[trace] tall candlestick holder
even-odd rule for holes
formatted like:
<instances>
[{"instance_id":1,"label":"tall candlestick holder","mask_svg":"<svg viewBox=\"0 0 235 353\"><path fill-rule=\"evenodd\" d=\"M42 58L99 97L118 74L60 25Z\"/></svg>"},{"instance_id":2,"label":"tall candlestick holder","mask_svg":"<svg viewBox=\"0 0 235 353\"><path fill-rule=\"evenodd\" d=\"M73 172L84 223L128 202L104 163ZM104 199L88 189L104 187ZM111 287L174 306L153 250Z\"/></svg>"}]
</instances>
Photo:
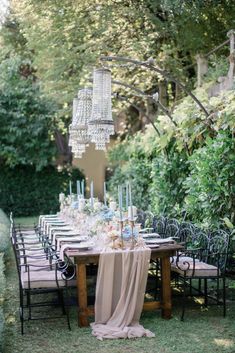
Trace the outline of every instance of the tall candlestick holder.
<instances>
[{"instance_id":1,"label":"tall candlestick holder","mask_svg":"<svg viewBox=\"0 0 235 353\"><path fill-rule=\"evenodd\" d=\"M129 221L131 228L131 250L133 250L135 246L136 241L135 240L134 231L134 227L135 223L133 219L129 220Z\"/></svg>"},{"instance_id":2,"label":"tall candlestick holder","mask_svg":"<svg viewBox=\"0 0 235 353\"><path fill-rule=\"evenodd\" d=\"M124 249L124 245L123 232L124 222L121 218L121 220L119 220L120 230L121 241L121 245L122 251Z\"/></svg>"}]
</instances>

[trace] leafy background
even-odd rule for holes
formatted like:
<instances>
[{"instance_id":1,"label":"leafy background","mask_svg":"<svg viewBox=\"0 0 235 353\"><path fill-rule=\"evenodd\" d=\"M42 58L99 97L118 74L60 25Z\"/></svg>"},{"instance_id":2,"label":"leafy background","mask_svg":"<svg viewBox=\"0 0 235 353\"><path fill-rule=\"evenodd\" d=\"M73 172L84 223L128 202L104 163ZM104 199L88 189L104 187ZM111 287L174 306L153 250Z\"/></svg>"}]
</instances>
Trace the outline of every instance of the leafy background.
<instances>
[{"instance_id":1,"label":"leafy background","mask_svg":"<svg viewBox=\"0 0 235 353\"><path fill-rule=\"evenodd\" d=\"M179 0L137 0L86 0L79 2L68 0L59 1L11 0L9 4L9 12L0 29L0 152L1 180L10 185L0 186L7 191L0 203L8 211L14 204L19 215L29 214L30 196L25 200L27 207L23 210L19 201L23 194L32 195L32 190L25 187L19 178L27 179L31 169L32 177L31 185L42 186L32 207L33 213L43 210L52 210L57 201L50 191L57 192L57 187L48 189L46 181L54 180L53 185L62 185L61 176L55 169L58 162L58 151L55 146L55 134L58 130L65 138L71 118L71 101L78 89L87 85L93 68L100 65L99 55L118 55L146 60L151 56L160 68L166 70L185 84L188 89L192 89L209 113L208 118L179 87L159 74L133 66L112 66L113 77L142 89L147 94L158 92L160 101L169 110L174 122L160 112L157 106L125 89L114 87L113 90L126 96L132 105L116 101L113 107L115 119L122 120L117 132L117 142L109 155L110 160L109 173L111 177L108 185L114 194L118 184L130 179L133 185L135 204L139 207L180 217L183 211L187 210L187 217L199 223L216 226L225 218L234 223L234 161L233 157L234 141L234 90L226 91L217 97L208 98L208 91L220 76L226 75L228 68L228 45L208 57L209 68L202 87L196 89L196 54L206 55L212 49L226 40L228 31L235 26L235 11L232 2L228 0L222 2L202 1L183 2ZM153 119L159 134L146 124L146 114ZM47 199L48 207L41 206L40 194ZM70 167L64 163L65 172ZM47 173L51 169L52 177ZM22 185L21 191L17 185Z\"/></svg>"}]
</instances>

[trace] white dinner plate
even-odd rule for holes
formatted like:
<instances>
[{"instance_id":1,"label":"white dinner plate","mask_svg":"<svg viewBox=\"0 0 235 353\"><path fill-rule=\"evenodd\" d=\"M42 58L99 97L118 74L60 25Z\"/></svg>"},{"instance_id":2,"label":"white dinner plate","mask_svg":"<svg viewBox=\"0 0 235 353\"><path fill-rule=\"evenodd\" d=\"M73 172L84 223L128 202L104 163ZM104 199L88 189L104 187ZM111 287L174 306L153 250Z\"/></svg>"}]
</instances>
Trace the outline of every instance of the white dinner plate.
<instances>
[{"instance_id":1,"label":"white dinner plate","mask_svg":"<svg viewBox=\"0 0 235 353\"><path fill-rule=\"evenodd\" d=\"M63 235L62 237L59 237L56 239L59 244L59 242L63 242L67 243L66 242L70 243L75 242L75 243L84 242L82 243L87 242L88 238L88 236L79 236L81 235L68 236L68 237Z\"/></svg>"},{"instance_id":2,"label":"white dinner plate","mask_svg":"<svg viewBox=\"0 0 235 353\"><path fill-rule=\"evenodd\" d=\"M161 246L158 244L145 244L150 248L157 248Z\"/></svg>"},{"instance_id":3,"label":"white dinner plate","mask_svg":"<svg viewBox=\"0 0 235 353\"><path fill-rule=\"evenodd\" d=\"M159 243L159 239L145 239L145 243L148 244L158 244Z\"/></svg>"},{"instance_id":4,"label":"white dinner plate","mask_svg":"<svg viewBox=\"0 0 235 353\"><path fill-rule=\"evenodd\" d=\"M166 238L164 239L145 239L145 243L148 244L161 244L168 243L172 243L175 241L171 238Z\"/></svg>"},{"instance_id":5,"label":"white dinner plate","mask_svg":"<svg viewBox=\"0 0 235 353\"><path fill-rule=\"evenodd\" d=\"M53 219L45 221L48 223L59 224L65 224L65 221Z\"/></svg>"},{"instance_id":6,"label":"white dinner plate","mask_svg":"<svg viewBox=\"0 0 235 353\"><path fill-rule=\"evenodd\" d=\"M66 232L66 235L69 231L70 232L73 234L77 233L76 234L78 233L74 231L70 228L72 227L64 226L60 227L54 226L55 227L51 227L51 231L55 232L53 233L59 232L61 233Z\"/></svg>"},{"instance_id":7,"label":"white dinner plate","mask_svg":"<svg viewBox=\"0 0 235 353\"><path fill-rule=\"evenodd\" d=\"M81 250L87 250L92 248L96 245L92 242L83 242L76 244L76 249Z\"/></svg>"},{"instance_id":8,"label":"white dinner plate","mask_svg":"<svg viewBox=\"0 0 235 353\"><path fill-rule=\"evenodd\" d=\"M145 238L158 238L161 236L157 233L141 233L142 237Z\"/></svg>"}]
</instances>

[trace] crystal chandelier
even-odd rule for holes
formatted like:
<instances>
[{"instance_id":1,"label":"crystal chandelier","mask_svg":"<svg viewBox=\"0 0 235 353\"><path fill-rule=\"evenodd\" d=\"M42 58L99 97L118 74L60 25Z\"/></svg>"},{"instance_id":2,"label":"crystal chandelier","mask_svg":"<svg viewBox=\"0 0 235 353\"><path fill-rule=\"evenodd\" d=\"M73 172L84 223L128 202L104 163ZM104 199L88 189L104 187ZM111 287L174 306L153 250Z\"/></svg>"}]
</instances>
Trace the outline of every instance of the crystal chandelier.
<instances>
[{"instance_id":1,"label":"crystal chandelier","mask_svg":"<svg viewBox=\"0 0 235 353\"><path fill-rule=\"evenodd\" d=\"M97 150L106 150L106 145L110 140L110 135L114 134L114 123L112 117L111 92L111 70L103 68L99 68L94 70L93 77L93 85L92 108L91 117L88 122L88 133Z\"/></svg>"},{"instance_id":2,"label":"crystal chandelier","mask_svg":"<svg viewBox=\"0 0 235 353\"><path fill-rule=\"evenodd\" d=\"M81 158L83 153L85 152L86 146L87 145L80 143L76 143L78 144L73 144L73 145L71 150L74 155L75 158Z\"/></svg>"},{"instance_id":3,"label":"crystal chandelier","mask_svg":"<svg viewBox=\"0 0 235 353\"><path fill-rule=\"evenodd\" d=\"M88 88L78 90L78 97L73 99L73 114L72 123L69 127L69 144L72 148L72 152L75 158L81 158L83 153L85 152L86 144L90 143L89 142L88 127L87 123L91 116L92 104L92 90Z\"/></svg>"}]
</instances>

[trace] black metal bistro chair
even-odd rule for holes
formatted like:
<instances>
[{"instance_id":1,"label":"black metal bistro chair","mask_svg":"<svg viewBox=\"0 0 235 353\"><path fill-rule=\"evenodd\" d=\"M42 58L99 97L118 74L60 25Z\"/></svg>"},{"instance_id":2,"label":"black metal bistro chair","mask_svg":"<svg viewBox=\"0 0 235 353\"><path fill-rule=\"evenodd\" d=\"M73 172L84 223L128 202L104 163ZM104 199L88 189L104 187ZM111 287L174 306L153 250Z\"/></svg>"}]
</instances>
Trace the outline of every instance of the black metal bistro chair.
<instances>
[{"instance_id":1,"label":"black metal bistro chair","mask_svg":"<svg viewBox=\"0 0 235 353\"><path fill-rule=\"evenodd\" d=\"M68 296L68 288L72 286L76 286L75 275L75 270L74 266L69 259L65 256L65 261L60 261L56 253L47 253L42 245L40 248L40 241L36 247L34 243L22 242L22 238L25 239L23 232L19 235L12 222L11 229L11 241L14 253L19 282L19 307L21 326L21 333L24 334L24 322L29 320L48 319L55 319L65 317L67 321L68 328L70 329L69 311L69 307L65 304L65 300ZM48 306L59 306L62 311L62 315L55 315L54 311L50 311L51 315L44 315L45 311L43 309L43 316L35 315L33 313L34 308L40 309ZM47 314L50 312L47 309Z\"/></svg>"},{"instance_id":2,"label":"black metal bistro chair","mask_svg":"<svg viewBox=\"0 0 235 353\"><path fill-rule=\"evenodd\" d=\"M205 233L201 232L198 235L194 243L192 242L188 248L180 252L173 260L171 266L171 270L177 274L179 279L183 285L183 292L182 311L181 320L184 320L186 292L188 286L190 289L190 296L192 292L192 280L198 280L199 282L198 288L194 287L197 292L204 296L204 304L207 306L209 298L216 302L216 304L223 304L223 314L226 315L226 297L225 274L227 263L229 243L229 235L225 236L216 235L210 238L209 239ZM208 280L216 281L216 295L212 297L208 295ZM222 302L220 299L220 282L222 282ZM205 282L203 288L201 286L201 281Z\"/></svg>"}]
</instances>

